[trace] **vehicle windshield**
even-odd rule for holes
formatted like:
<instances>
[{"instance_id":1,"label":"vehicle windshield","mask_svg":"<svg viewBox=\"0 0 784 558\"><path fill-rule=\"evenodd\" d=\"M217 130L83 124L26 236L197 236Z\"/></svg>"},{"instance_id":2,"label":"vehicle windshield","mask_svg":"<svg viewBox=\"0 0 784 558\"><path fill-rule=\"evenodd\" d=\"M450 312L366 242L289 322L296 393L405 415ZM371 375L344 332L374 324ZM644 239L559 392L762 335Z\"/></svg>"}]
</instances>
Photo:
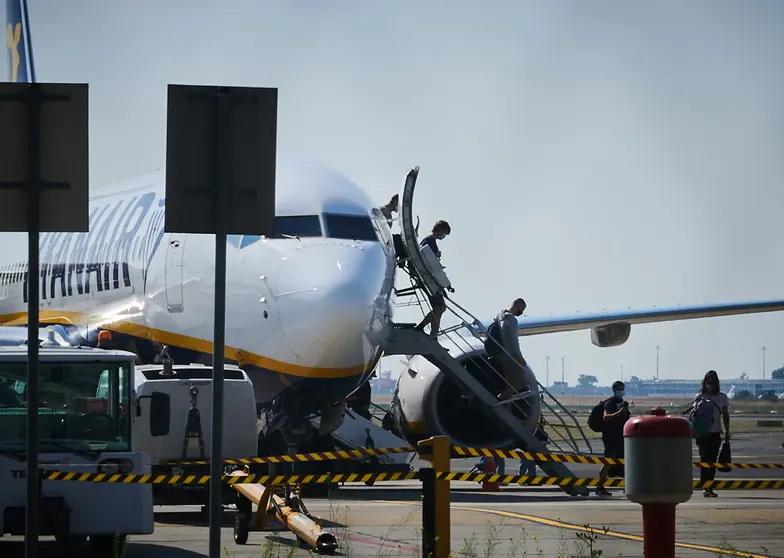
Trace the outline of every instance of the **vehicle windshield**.
<instances>
[{"instance_id":1,"label":"vehicle windshield","mask_svg":"<svg viewBox=\"0 0 784 558\"><path fill-rule=\"evenodd\" d=\"M39 363L40 386L39 415L39 452L130 451L130 363L116 362L43 362ZM0 363L0 451L11 452L24 451L26 442L27 403L26 362Z\"/></svg>"}]
</instances>

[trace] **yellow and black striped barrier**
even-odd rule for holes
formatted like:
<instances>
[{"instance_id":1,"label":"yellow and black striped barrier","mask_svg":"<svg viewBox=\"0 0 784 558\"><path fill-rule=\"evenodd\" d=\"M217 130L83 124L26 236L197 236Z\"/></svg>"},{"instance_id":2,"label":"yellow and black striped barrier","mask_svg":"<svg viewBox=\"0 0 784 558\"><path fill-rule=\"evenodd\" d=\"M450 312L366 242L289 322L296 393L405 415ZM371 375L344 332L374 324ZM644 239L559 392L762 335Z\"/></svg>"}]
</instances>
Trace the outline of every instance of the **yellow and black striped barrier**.
<instances>
[{"instance_id":1,"label":"yellow and black striped barrier","mask_svg":"<svg viewBox=\"0 0 784 558\"><path fill-rule=\"evenodd\" d=\"M625 486L624 480L619 478L603 480L596 478L566 477L537 477L510 475L504 475L480 473L440 473L436 472L436 480L483 482L492 482L538 486L545 486L568 487L572 486L595 487L614 487L621 488ZM773 490L784 489L784 480L741 480L699 481L695 480L692 485L696 489L710 488L728 490Z\"/></svg>"},{"instance_id":2,"label":"yellow and black striped barrier","mask_svg":"<svg viewBox=\"0 0 784 558\"><path fill-rule=\"evenodd\" d=\"M461 473L457 472L441 473L436 472L436 480L462 481L515 484L537 486L551 486L562 487L573 486L596 487L623 487L624 483L623 479L612 479L602 480L595 478L565 477L542 477L510 475L503 475L483 473Z\"/></svg>"},{"instance_id":3,"label":"yellow and black striped barrier","mask_svg":"<svg viewBox=\"0 0 784 558\"><path fill-rule=\"evenodd\" d=\"M228 484L311 484L357 482L374 482L412 480L418 479L418 472L396 472L392 473L336 473L280 475L221 475L221 482ZM64 471L41 470L42 480L57 481L70 481L100 483L138 484L203 485L210 483L210 475L164 475L126 474L84 473Z\"/></svg>"},{"instance_id":4,"label":"yellow and black striped barrier","mask_svg":"<svg viewBox=\"0 0 784 558\"><path fill-rule=\"evenodd\" d=\"M352 459L362 457L369 457L393 454L410 453L415 453L418 449L411 447L400 447L398 448L358 449L350 450L340 450L328 452L318 452L276 456L233 459L228 459L224 460L224 464L253 464L276 463L290 463L323 461ZM174 461L167 463L171 465L205 465L211 462L203 460L201 461Z\"/></svg>"},{"instance_id":5,"label":"yellow and black striped barrier","mask_svg":"<svg viewBox=\"0 0 784 558\"><path fill-rule=\"evenodd\" d=\"M454 446L451 448L453 457L461 458L476 457L497 457L533 461L604 465L623 465L626 460L594 456L588 456L554 453L535 453L516 450L499 450L487 448L478 448ZM694 462L694 467L701 468L718 468L723 469L727 468L744 469L784 469L784 463L722 463Z\"/></svg>"},{"instance_id":6,"label":"yellow and black striped barrier","mask_svg":"<svg viewBox=\"0 0 784 558\"><path fill-rule=\"evenodd\" d=\"M737 469L784 469L784 463L719 463L695 462L693 466L701 468L715 468L724 469L728 468Z\"/></svg>"},{"instance_id":7,"label":"yellow and black striped barrier","mask_svg":"<svg viewBox=\"0 0 784 558\"><path fill-rule=\"evenodd\" d=\"M621 465L625 463L624 459L556 453L535 453L516 450L499 450L495 449L453 446L451 452L453 458L489 457L489 456L533 461L604 465ZM417 449L413 447L341 450L327 452L318 452L276 456L233 459L224 460L224 464L237 464L296 463L352 459L357 458L406 453L417 453ZM702 462L694 462L694 467L700 468L765 469L784 469L784 463L729 463L725 464ZM208 465L210 461L202 460L200 461L172 461L168 465Z\"/></svg>"},{"instance_id":8,"label":"yellow and black striped barrier","mask_svg":"<svg viewBox=\"0 0 784 558\"><path fill-rule=\"evenodd\" d=\"M276 475L222 475L221 482L228 484L261 484L265 485L300 484L388 482L420 479L419 472L393 473L339 473ZM571 477L539 477L478 473L436 472L436 480L480 482L495 482L535 486L544 486L567 487L572 486L595 487L624 487L624 480L615 478L604 480L593 478ZM70 481L100 483L190 485L204 485L210 482L210 475L157 475L86 473L45 470L40 471L44 480L55 481ZM773 490L784 489L784 480L723 480L707 482L694 481L694 489L708 488L744 490Z\"/></svg>"}]
</instances>

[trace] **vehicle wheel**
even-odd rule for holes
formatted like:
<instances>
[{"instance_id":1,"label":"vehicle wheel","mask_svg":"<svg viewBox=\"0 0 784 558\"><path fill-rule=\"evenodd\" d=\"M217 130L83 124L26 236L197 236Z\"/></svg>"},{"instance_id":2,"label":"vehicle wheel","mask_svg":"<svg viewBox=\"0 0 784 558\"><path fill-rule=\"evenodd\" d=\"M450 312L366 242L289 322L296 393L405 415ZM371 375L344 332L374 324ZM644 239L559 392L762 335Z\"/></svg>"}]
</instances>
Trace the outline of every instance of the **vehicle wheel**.
<instances>
[{"instance_id":1,"label":"vehicle wheel","mask_svg":"<svg viewBox=\"0 0 784 558\"><path fill-rule=\"evenodd\" d=\"M82 545L86 543L87 539L87 535L77 535L69 534L67 535L55 535L55 541L59 544L67 546L73 546Z\"/></svg>"},{"instance_id":2,"label":"vehicle wheel","mask_svg":"<svg viewBox=\"0 0 784 558\"><path fill-rule=\"evenodd\" d=\"M236 544L241 545L245 545L247 542L249 533L248 522L248 518L242 513L237 513L235 517L233 537Z\"/></svg>"},{"instance_id":3,"label":"vehicle wheel","mask_svg":"<svg viewBox=\"0 0 784 558\"><path fill-rule=\"evenodd\" d=\"M123 558L127 550L127 535L90 535L90 554L92 558Z\"/></svg>"},{"instance_id":4,"label":"vehicle wheel","mask_svg":"<svg viewBox=\"0 0 784 558\"><path fill-rule=\"evenodd\" d=\"M239 515L243 515L249 520L252 516L252 503L248 498L242 497L237 499L237 504L236 504Z\"/></svg>"}]
</instances>

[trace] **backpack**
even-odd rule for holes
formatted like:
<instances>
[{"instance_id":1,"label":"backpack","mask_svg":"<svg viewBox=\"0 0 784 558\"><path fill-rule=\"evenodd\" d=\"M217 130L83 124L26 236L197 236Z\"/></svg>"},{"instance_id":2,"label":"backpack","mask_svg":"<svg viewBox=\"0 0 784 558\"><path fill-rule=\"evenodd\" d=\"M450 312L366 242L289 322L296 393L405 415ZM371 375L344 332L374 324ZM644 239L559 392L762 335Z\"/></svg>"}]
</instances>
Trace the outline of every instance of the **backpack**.
<instances>
[{"instance_id":1,"label":"backpack","mask_svg":"<svg viewBox=\"0 0 784 558\"><path fill-rule=\"evenodd\" d=\"M687 418L693 430L694 437L702 437L709 433L714 422L714 408L717 404L709 399L698 396L693 403L688 413Z\"/></svg>"},{"instance_id":2,"label":"backpack","mask_svg":"<svg viewBox=\"0 0 784 558\"><path fill-rule=\"evenodd\" d=\"M589 415L587 423L590 429L596 432L602 432L604 427L604 407L606 400L601 401L593 407Z\"/></svg>"},{"instance_id":3,"label":"backpack","mask_svg":"<svg viewBox=\"0 0 784 558\"><path fill-rule=\"evenodd\" d=\"M490 357L498 358L502 356L503 353L502 348L502 333L500 325L497 319L495 319L488 328L487 333L487 337L484 342L484 346L487 352Z\"/></svg>"}]
</instances>

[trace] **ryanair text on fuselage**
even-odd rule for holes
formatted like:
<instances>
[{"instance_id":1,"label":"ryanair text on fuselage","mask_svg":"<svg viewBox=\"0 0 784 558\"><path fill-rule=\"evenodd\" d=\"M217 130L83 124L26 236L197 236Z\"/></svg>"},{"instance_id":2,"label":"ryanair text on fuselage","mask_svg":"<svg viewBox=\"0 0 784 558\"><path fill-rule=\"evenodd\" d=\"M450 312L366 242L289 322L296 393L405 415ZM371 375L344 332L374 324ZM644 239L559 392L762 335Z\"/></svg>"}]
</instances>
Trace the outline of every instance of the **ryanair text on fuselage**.
<instances>
[{"instance_id":1,"label":"ryanair text on fuselage","mask_svg":"<svg viewBox=\"0 0 784 558\"><path fill-rule=\"evenodd\" d=\"M127 199L102 205L97 202L91 210L89 221L90 233L43 233L40 243L41 300L87 295L94 289L99 292L123 289L133 289L131 266L140 269L144 289L150 263L163 237L164 198L157 199L156 192L148 192ZM4 282L9 283L23 282L23 300L27 303L27 263L11 264L3 270ZM141 230L145 231L143 235L138 235Z\"/></svg>"}]
</instances>

